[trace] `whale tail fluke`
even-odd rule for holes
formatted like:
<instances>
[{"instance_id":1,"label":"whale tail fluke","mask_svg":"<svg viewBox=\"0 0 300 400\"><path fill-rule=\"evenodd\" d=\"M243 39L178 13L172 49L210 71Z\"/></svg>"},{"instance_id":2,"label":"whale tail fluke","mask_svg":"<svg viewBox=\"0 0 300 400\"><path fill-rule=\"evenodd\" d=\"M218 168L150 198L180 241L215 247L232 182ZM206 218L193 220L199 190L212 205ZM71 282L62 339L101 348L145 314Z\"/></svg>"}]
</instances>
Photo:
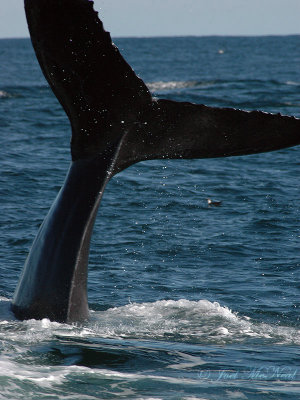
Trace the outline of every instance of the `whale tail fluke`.
<instances>
[{"instance_id":1,"label":"whale tail fluke","mask_svg":"<svg viewBox=\"0 0 300 400\"><path fill-rule=\"evenodd\" d=\"M300 119L278 114L271 114L259 111L245 111L229 108L217 108L185 102L178 102L162 99L153 102L151 112L144 113L139 125L139 131L129 133L120 152L120 156L117 162L116 171L121 170L138 161L154 159L187 159L225 157L252 154L276 150L300 144Z\"/></svg>"},{"instance_id":2,"label":"whale tail fluke","mask_svg":"<svg viewBox=\"0 0 300 400\"><path fill-rule=\"evenodd\" d=\"M143 81L138 78L114 45L93 8L93 2L89 0L25 0L25 8L32 42L42 70L49 84L69 117L72 129L71 150L73 161L63 186L48 215L42 225L31 249L12 302L12 308L18 318L47 318L58 321L76 322L88 319L88 306L86 293L89 246L94 222L102 195L108 180L116 173L139 161L153 159L196 158L219 157L248 154L273 150L300 144L300 119L255 111L249 112L226 108L217 108L194 104L154 99Z\"/></svg>"},{"instance_id":3,"label":"whale tail fluke","mask_svg":"<svg viewBox=\"0 0 300 400\"><path fill-rule=\"evenodd\" d=\"M116 172L138 161L155 158L199 158L241 155L274 150L300 144L300 119L254 111L248 112L227 108L217 108L189 103L153 99L146 85L134 72L113 43L109 33L104 30L103 25L93 7L93 1L85 0L24 0L31 38L39 62L47 80L69 117L72 128L71 152L73 160L90 157L100 152L107 146L119 142L120 138L126 135L115 170Z\"/></svg>"}]
</instances>

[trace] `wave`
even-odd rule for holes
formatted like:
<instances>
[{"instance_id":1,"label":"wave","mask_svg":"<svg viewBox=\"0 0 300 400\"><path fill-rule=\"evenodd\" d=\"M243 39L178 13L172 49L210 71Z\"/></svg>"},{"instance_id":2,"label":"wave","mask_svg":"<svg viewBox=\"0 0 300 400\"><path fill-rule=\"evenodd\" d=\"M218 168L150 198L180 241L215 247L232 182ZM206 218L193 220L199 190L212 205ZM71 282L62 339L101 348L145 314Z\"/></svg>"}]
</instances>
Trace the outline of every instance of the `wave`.
<instances>
[{"instance_id":1,"label":"wave","mask_svg":"<svg viewBox=\"0 0 300 400\"><path fill-rule=\"evenodd\" d=\"M15 343L25 341L26 344L43 340L50 340L53 336L58 335L65 337L93 337L117 339L160 340L169 340L190 343L222 344L247 342L249 340L260 340L274 344L300 344L300 329L282 326L273 326L269 324L252 321L248 316L242 316L217 302L211 302L207 300L192 301L184 299L178 300L162 300L151 303L130 303L124 306L111 308L105 311L91 311L91 320L81 326L56 323L45 319L40 321L30 320L21 322L16 320L9 309L9 300L0 297L0 340L6 338L6 328L10 325L11 337Z\"/></svg>"},{"instance_id":2,"label":"wave","mask_svg":"<svg viewBox=\"0 0 300 400\"><path fill-rule=\"evenodd\" d=\"M156 82L151 82L147 83L148 88L152 91L156 91L173 90L186 88L199 86L199 83L195 81L158 81Z\"/></svg>"},{"instance_id":3,"label":"wave","mask_svg":"<svg viewBox=\"0 0 300 400\"><path fill-rule=\"evenodd\" d=\"M260 90L267 86L269 91L271 86L275 88L279 87L294 86L299 86L300 83L292 81L278 81L273 79L269 80L253 79L238 79L226 80L218 79L216 80L206 80L201 81L197 80L180 81L160 81L148 82L147 85L150 90L154 92L167 91L174 91L184 89L204 89L214 87L223 87L227 88L233 86L244 87L248 89L254 87Z\"/></svg>"},{"instance_id":4,"label":"wave","mask_svg":"<svg viewBox=\"0 0 300 400\"><path fill-rule=\"evenodd\" d=\"M300 86L300 82L288 81L284 83L287 85L296 86Z\"/></svg>"},{"instance_id":5,"label":"wave","mask_svg":"<svg viewBox=\"0 0 300 400\"><path fill-rule=\"evenodd\" d=\"M123 338L138 338L163 340L170 339L182 342L219 344L236 342L237 343L246 341L250 339L266 340L272 343L291 343L300 344L300 331L295 328L274 326L263 323L255 323L246 316L242 316L217 302L211 302L207 300L191 301L183 299L179 300L163 300L152 303L134 303L121 307L112 308L104 312L93 313L94 324L93 329L97 332L108 337L113 336Z\"/></svg>"},{"instance_id":6,"label":"wave","mask_svg":"<svg viewBox=\"0 0 300 400\"><path fill-rule=\"evenodd\" d=\"M189 388L207 387L209 380L213 381L214 386L228 384L220 379L223 373L233 376L239 388L257 388L261 379L261 387L265 389L269 373L273 388L284 384L279 380L274 381L275 371L284 380L284 374L290 374L284 382L285 387L293 387L297 369L288 367L277 368L274 360L274 367L270 366L269 344L300 344L300 330L287 327L275 327L267 324L257 323L232 311L227 307L207 300L191 301L183 299L179 300L162 300L151 303L130 303L124 306L111 308L104 311L91 312L91 318L88 323L81 325L71 325L51 322L47 319L39 320L17 321L9 311L9 300L0 296L0 368L2 372L0 399L23 399L28 397L28 393L35 393L37 399L48 398L51 390L53 398L68 399L77 399L79 390L81 400L93 400L98 398L98 390L105 390L106 394L112 398L139 398L140 385L150 393L157 394L153 387L160 385L158 389L174 387ZM252 364L248 357L250 349L255 352L252 346L242 345L249 338L254 338L260 346ZM232 360L233 354L231 345L226 348L225 343L238 344L235 348L235 356L239 361ZM82 382L86 391L82 393Z\"/></svg>"},{"instance_id":7,"label":"wave","mask_svg":"<svg viewBox=\"0 0 300 400\"><path fill-rule=\"evenodd\" d=\"M50 91L50 86L45 83L46 84L25 85L19 85L7 86L0 90L0 99L11 98L27 97L32 93L36 92L45 91L47 92Z\"/></svg>"},{"instance_id":8,"label":"wave","mask_svg":"<svg viewBox=\"0 0 300 400\"><path fill-rule=\"evenodd\" d=\"M241 85L248 87L256 86L260 88L271 85L275 87L290 86L299 86L300 82L290 81L264 80L254 79L249 79L245 80L241 79L226 80L218 79L216 80L189 80L185 81L183 80L161 81L147 82L147 85L150 91L155 92L173 91L185 89L204 89L214 87L226 87L232 85ZM23 96L26 97L26 92L38 90L38 91L45 90L51 90L47 84L35 84L37 85L25 86L19 85L15 86L11 86L4 90L0 90L0 98L7 98ZM16 95L11 93L18 93Z\"/></svg>"}]
</instances>

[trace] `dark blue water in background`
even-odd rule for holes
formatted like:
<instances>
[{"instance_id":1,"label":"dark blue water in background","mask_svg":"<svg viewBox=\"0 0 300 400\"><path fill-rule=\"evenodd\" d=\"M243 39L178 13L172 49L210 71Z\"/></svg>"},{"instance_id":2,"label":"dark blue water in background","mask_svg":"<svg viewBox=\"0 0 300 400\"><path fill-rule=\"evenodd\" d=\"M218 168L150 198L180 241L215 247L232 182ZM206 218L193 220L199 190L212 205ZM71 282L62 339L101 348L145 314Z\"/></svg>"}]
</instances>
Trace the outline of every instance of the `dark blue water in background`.
<instances>
[{"instance_id":1,"label":"dark blue water in background","mask_svg":"<svg viewBox=\"0 0 300 400\"><path fill-rule=\"evenodd\" d=\"M82 327L53 323L47 320L18 322L10 312L9 304L28 251L40 225L63 182L70 160L69 144L70 132L68 120L43 78L29 40L0 40L0 236L0 399L222 399L298 399L300 390L299 251L299 147L252 156L204 160L150 161L133 166L113 178L106 189L97 220L91 246L89 274L89 301L92 319ZM300 117L300 36L282 37L236 37L117 39L116 43L129 62L157 96L180 101L190 101L214 106L256 109ZM208 197L222 201L222 207L209 208L206 201Z\"/></svg>"}]
</instances>

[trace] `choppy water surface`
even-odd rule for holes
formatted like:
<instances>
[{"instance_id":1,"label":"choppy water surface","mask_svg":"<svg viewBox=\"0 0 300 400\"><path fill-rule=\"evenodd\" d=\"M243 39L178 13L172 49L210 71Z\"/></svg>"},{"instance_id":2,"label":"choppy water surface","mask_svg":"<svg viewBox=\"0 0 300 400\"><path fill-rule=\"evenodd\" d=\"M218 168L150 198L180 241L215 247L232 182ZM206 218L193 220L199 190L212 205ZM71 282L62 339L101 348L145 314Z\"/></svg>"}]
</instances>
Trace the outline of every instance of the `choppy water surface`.
<instances>
[{"instance_id":1,"label":"choppy water surface","mask_svg":"<svg viewBox=\"0 0 300 400\"><path fill-rule=\"evenodd\" d=\"M1 142L0 165L0 224L1 228L0 273L0 399L209 399L298 399L300 390L299 253L299 147L253 156L205 160L151 161L135 165L113 178L106 190L98 216L91 248L89 275L89 300L92 318L84 325L65 325L43 320L17 321L10 311L10 303L19 275L36 232L64 179L70 159L69 150L70 128L63 111L44 81L28 40L0 40L0 138ZM217 106L257 109L300 117L300 37L229 38L224 37L192 38L121 39L115 42L156 96ZM222 201L221 207L207 207L207 197Z\"/></svg>"}]
</instances>

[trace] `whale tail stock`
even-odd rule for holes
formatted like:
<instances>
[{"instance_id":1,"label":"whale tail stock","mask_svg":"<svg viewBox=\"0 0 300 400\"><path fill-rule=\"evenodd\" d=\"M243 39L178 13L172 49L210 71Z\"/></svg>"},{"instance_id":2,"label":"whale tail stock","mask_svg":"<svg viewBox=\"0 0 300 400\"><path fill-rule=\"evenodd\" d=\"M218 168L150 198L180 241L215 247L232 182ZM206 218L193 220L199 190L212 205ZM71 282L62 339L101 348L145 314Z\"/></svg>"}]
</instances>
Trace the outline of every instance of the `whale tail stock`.
<instances>
[{"instance_id":1,"label":"whale tail stock","mask_svg":"<svg viewBox=\"0 0 300 400\"><path fill-rule=\"evenodd\" d=\"M196 158L219 157L248 154L273 150L300 144L300 120L295 118L269 114L257 111L249 112L226 108L222 109L195 104L153 99L144 82L138 78L114 45L93 8L93 2L89 0L25 0L25 7L32 43L42 70L49 84L69 117L72 130L71 148L72 163L64 185L41 227L30 252L13 299L12 308L18 318L44 318L64 322L82 321L88 317L88 311L86 290L89 246L93 225L104 188L111 176L137 162L148 159L171 158Z\"/></svg>"}]
</instances>

